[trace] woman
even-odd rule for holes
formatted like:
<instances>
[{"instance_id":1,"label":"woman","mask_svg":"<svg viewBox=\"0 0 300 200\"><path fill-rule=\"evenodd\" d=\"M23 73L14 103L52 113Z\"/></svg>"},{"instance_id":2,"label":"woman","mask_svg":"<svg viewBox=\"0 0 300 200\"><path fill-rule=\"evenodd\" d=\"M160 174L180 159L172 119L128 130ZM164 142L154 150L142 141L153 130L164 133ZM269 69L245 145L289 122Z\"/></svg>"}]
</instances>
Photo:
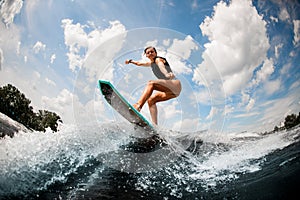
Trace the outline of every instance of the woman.
<instances>
[{"instance_id":1,"label":"woman","mask_svg":"<svg viewBox=\"0 0 300 200\"><path fill-rule=\"evenodd\" d=\"M150 61L148 62L143 62L135 61L131 59L124 62L127 64L131 63L140 66L151 67L154 74L158 79L156 80L150 80L147 85L142 95L136 104L132 105L139 111L140 111L147 100L149 108L152 121L157 126L157 107L155 103L168 100L176 97L180 95L181 89L181 84L180 80L176 79L166 59L162 57L157 56L157 52L154 47L150 46L145 49L144 52L146 56ZM154 89L158 92L153 93Z\"/></svg>"}]
</instances>

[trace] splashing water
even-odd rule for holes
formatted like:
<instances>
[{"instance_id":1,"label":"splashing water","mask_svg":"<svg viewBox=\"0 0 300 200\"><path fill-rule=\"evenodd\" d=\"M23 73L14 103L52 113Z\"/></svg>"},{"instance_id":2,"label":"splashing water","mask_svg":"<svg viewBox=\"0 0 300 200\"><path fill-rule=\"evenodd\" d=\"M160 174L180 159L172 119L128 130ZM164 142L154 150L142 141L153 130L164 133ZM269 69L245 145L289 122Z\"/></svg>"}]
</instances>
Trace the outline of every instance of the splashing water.
<instances>
[{"instance_id":1,"label":"splashing water","mask_svg":"<svg viewBox=\"0 0 300 200\"><path fill-rule=\"evenodd\" d=\"M61 189L60 193L65 193L66 197L74 196L78 193L90 194L91 188L97 187L101 188L106 187L102 184L110 170L116 171L109 176L120 173L127 174L135 181L118 182L118 186L130 183L134 192L164 194L168 197L182 198L186 193L194 194L200 191L208 191L232 181L245 174L250 174L261 170L267 156L276 150L280 150L299 140L299 128L286 132L286 131L265 135L253 133L241 134L228 134L210 133L206 131L195 133L187 133L173 132L166 130L159 130L159 134L165 138L168 146L150 153L134 153L125 151L119 147L127 143L132 135L141 135L139 131L125 124L89 124L80 127L65 124L59 132L53 133L48 129L46 133L36 132L25 133L20 132L13 138L6 137L0 141L0 197L15 196L23 196L44 191L51 192L50 188L56 185L70 187L66 190ZM202 144L194 147L192 151L185 150L190 143L182 143L182 138L192 141L196 138L203 140ZM279 165L284 166L295 159L290 158ZM115 190L109 187L102 191Z\"/></svg>"}]
</instances>

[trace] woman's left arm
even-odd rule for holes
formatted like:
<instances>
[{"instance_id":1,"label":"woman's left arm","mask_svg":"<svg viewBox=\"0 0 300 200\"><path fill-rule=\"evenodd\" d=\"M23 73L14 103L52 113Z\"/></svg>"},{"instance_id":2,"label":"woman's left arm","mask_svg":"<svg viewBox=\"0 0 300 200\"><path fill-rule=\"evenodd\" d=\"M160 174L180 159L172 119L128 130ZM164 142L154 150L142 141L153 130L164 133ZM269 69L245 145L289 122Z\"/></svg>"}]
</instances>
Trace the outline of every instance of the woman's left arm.
<instances>
[{"instance_id":1,"label":"woman's left arm","mask_svg":"<svg viewBox=\"0 0 300 200\"><path fill-rule=\"evenodd\" d=\"M128 60L127 61L126 59L125 64L127 64L131 63L138 66L142 66L147 67L151 66L151 63L149 62L143 62L135 61L131 59Z\"/></svg>"}]
</instances>

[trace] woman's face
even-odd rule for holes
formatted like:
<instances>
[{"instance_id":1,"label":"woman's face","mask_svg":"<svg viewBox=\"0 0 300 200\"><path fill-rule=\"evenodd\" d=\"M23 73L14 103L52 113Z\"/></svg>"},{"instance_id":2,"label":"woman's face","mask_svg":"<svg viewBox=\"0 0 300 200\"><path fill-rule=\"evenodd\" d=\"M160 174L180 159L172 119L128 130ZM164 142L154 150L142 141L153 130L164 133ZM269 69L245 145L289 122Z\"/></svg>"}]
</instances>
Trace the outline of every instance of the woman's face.
<instances>
[{"instance_id":1,"label":"woman's face","mask_svg":"<svg viewBox=\"0 0 300 200\"><path fill-rule=\"evenodd\" d=\"M157 55L157 54L153 48L150 48L146 50L146 57L147 57L151 60L155 58Z\"/></svg>"}]
</instances>

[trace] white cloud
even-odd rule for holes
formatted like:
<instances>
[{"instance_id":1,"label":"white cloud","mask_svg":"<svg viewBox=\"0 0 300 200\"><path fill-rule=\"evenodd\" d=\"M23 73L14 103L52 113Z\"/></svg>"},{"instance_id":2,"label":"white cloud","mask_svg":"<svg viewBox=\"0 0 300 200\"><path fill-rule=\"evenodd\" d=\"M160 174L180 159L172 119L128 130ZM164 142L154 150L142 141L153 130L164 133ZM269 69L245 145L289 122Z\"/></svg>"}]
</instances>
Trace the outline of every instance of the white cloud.
<instances>
[{"instance_id":1,"label":"white cloud","mask_svg":"<svg viewBox=\"0 0 300 200\"><path fill-rule=\"evenodd\" d=\"M172 45L168 48L168 52L166 56L171 65L174 72L174 73L181 74L181 73L188 74L192 72L192 71L191 67L187 66L185 61L188 60L193 50L197 50L198 48L197 44L196 44L191 36L187 36L184 40L174 39Z\"/></svg>"},{"instance_id":2,"label":"white cloud","mask_svg":"<svg viewBox=\"0 0 300 200\"><path fill-rule=\"evenodd\" d=\"M286 21L290 19L290 16L286 8L286 7L283 6L279 8L281 8L279 15L279 19L283 21Z\"/></svg>"},{"instance_id":3,"label":"white cloud","mask_svg":"<svg viewBox=\"0 0 300 200\"><path fill-rule=\"evenodd\" d=\"M219 74L224 84L224 90L227 95L231 95L245 87L251 78L256 67L260 65L266 58L266 54L270 46L269 43L266 32L266 23L249 0L234 0L228 5L222 1L217 4L214 8L214 15L211 17L207 17L200 26L203 35L207 36L210 42L204 45L205 49L202 55L203 61L198 67L198 70L202 72L208 84L216 84L216 80L221 81ZM192 80L197 83L205 85L196 72Z\"/></svg>"},{"instance_id":4,"label":"white cloud","mask_svg":"<svg viewBox=\"0 0 300 200\"><path fill-rule=\"evenodd\" d=\"M265 60L263 65L259 71L257 71L256 75L256 79L254 80L255 84L260 84L258 83L263 82L267 80L270 75L274 72L274 68L273 61L272 59L269 59Z\"/></svg>"},{"instance_id":5,"label":"white cloud","mask_svg":"<svg viewBox=\"0 0 300 200\"><path fill-rule=\"evenodd\" d=\"M289 70L291 69L292 65L291 63L289 63L285 64L282 68L281 67L280 74L283 75L289 76Z\"/></svg>"},{"instance_id":6,"label":"white cloud","mask_svg":"<svg viewBox=\"0 0 300 200\"><path fill-rule=\"evenodd\" d=\"M48 78L45 79L45 80L47 84L54 86L56 86L56 83Z\"/></svg>"},{"instance_id":7,"label":"white cloud","mask_svg":"<svg viewBox=\"0 0 300 200\"><path fill-rule=\"evenodd\" d=\"M172 100L170 104L170 102L163 107L162 112L164 113L164 117L167 119L170 119L175 116L181 113L181 111L176 109L177 104L178 106L178 101L174 100L173 101Z\"/></svg>"},{"instance_id":8,"label":"white cloud","mask_svg":"<svg viewBox=\"0 0 300 200\"><path fill-rule=\"evenodd\" d=\"M207 119L211 119L217 114L218 110L216 107L211 107L210 112L206 118Z\"/></svg>"},{"instance_id":9,"label":"white cloud","mask_svg":"<svg viewBox=\"0 0 300 200\"><path fill-rule=\"evenodd\" d=\"M45 95L50 96L55 95L57 91L57 88L53 88L51 85L47 84L44 78L43 79L43 74L47 74L50 76L54 74L46 69L41 73L33 69L29 70L27 66L19 65L13 65L16 63L11 64L6 62L6 66L0 73L0 85L6 85L9 83L13 84L16 87L23 93L25 94L27 98L31 100L31 105L34 109L38 110L42 108L42 102L41 96ZM59 82L61 87L65 85L61 82ZM60 79L56 79L56 81L58 80Z\"/></svg>"},{"instance_id":10,"label":"white cloud","mask_svg":"<svg viewBox=\"0 0 300 200\"><path fill-rule=\"evenodd\" d=\"M264 114L262 118L260 120L261 124L264 124L263 129L267 130L271 130L273 129L275 125L279 125L282 121L286 115L293 113L293 111L299 111L299 105L298 103L300 99L298 94L300 94L296 92L292 92L294 93L291 93L287 96L282 98L273 100L268 102L266 102L267 107L263 109L265 109L263 113Z\"/></svg>"},{"instance_id":11,"label":"white cloud","mask_svg":"<svg viewBox=\"0 0 300 200\"><path fill-rule=\"evenodd\" d=\"M294 82L290 87L289 90L291 90L299 88L300 84L300 82L298 81Z\"/></svg>"},{"instance_id":12,"label":"white cloud","mask_svg":"<svg viewBox=\"0 0 300 200\"><path fill-rule=\"evenodd\" d=\"M299 43L300 39L300 20L293 20L294 30L294 38L293 43L296 47Z\"/></svg>"},{"instance_id":13,"label":"white cloud","mask_svg":"<svg viewBox=\"0 0 300 200\"><path fill-rule=\"evenodd\" d=\"M21 0L5 0L0 3L1 8L0 10L0 14L3 19L3 21L8 27L12 22L13 24L13 20L16 14L20 13L20 11L23 5L23 1Z\"/></svg>"},{"instance_id":14,"label":"white cloud","mask_svg":"<svg viewBox=\"0 0 300 200\"><path fill-rule=\"evenodd\" d=\"M274 17L275 16L270 16L270 19L275 22L277 23L278 22L278 18Z\"/></svg>"},{"instance_id":15,"label":"white cloud","mask_svg":"<svg viewBox=\"0 0 300 200\"><path fill-rule=\"evenodd\" d=\"M250 112L246 113L238 114L234 115L234 118L239 118L237 119L242 118L246 118L250 117L261 114L258 112ZM234 127L233 125L232 127Z\"/></svg>"},{"instance_id":16,"label":"white cloud","mask_svg":"<svg viewBox=\"0 0 300 200\"><path fill-rule=\"evenodd\" d=\"M39 72L35 71L33 73L36 78L39 79L40 79L41 75Z\"/></svg>"},{"instance_id":17,"label":"white cloud","mask_svg":"<svg viewBox=\"0 0 300 200\"><path fill-rule=\"evenodd\" d=\"M212 96L209 92L208 90L202 90L200 91L196 91L198 92L194 91L189 93L190 94L189 98L191 101L193 105L198 105L200 103L204 105L211 105L212 101Z\"/></svg>"},{"instance_id":18,"label":"white cloud","mask_svg":"<svg viewBox=\"0 0 300 200\"><path fill-rule=\"evenodd\" d=\"M20 41L21 31L19 27L18 27L14 24L12 24L8 27L7 27L2 23L0 21L0 46L2 50L5 55L13 55L19 54L20 50L19 51L20 45ZM8 56L4 56L6 57Z\"/></svg>"},{"instance_id":19,"label":"white cloud","mask_svg":"<svg viewBox=\"0 0 300 200\"><path fill-rule=\"evenodd\" d=\"M46 47L46 45L39 41L37 41L35 45L34 44L33 49L36 54L40 52L40 51L44 51Z\"/></svg>"},{"instance_id":20,"label":"white cloud","mask_svg":"<svg viewBox=\"0 0 300 200\"><path fill-rule=\"evenodd\" d=\"M241 97L242 100L240 105L244 105L249 102L250 98L250 95L246 93L243 91L242 92L242 99Z\"/></svg>"},{"instance_id":21,"label":"white cloud","mask_svg":"<svg viewBox=\"0 0 300 200\"><path fill-rule=\"evenodd\" d=\"M199 8L199 6L197 0L193 0L192 4L191 7L192 5L192 10L195 10Z\"/></svg>"},{"instance_id":22,"label":"white cloud","mask_svg":"<svg viewBox=\"0 0 300 200\"><path fill-rule=\"evenodd\" d=\"M59 94L57 97L50 98L46 96L42 96L42 101L45 108L46 109L50 110L54 110L62 119L64 123L76 123L78 124L83 123L87 123L93 121L97 121L97 117L94 115L97 113L103 113L104 111L104 106L103 102L98 99L94 100L94 99L89 101L85 104L81 103L77 95L75 95L67 89L63 89Z\"/></svg>"},{"instance_id":23,"label":"white cloud","mask_svg":"<svg viewBox=\"0 0 300 200\"><path fill-rule=\"evenodd\" d=\"M17 45L17 47L16 51L17 55L20 55L21 42L19 41Z\"/></svg>"},{"instance_id":24,"label":"white cloud","mask_svg":"<svg viewBox=\"0 0 300 200\"><path fill-rule=\"evenodd\" d=\"M69 19L63 19L62 22L62 26L64 29L64 35L65 45L69 48L69 52L67 54L69 62L69 67L73 72L78 67L80 69L83 63L82 59L83 59L79 54L80 49L83 48L87 48L88 45L87 40L87 35L84 30L84 26L78 23L77 24L73 24L73 20Z\"/></svg>"},{"instance_id":25,"label":"white cloud","mask_svg":"<svg viewBox=\"0 0 300 200\"><path fill-rule=\"evenodd\" d=\"M279 54L280 50L283 46L283 43L281 43L275 46L275 56L278 60L279 57Z\"/></svg>"},{"instance_id":26,"label":"white cloud","mask_svg":"<svg viewBox=\"0 0 300 200\"><path fill-rule=\"evenodd\" d=\"M52 54L50 59L50 63L53 64L53 62L54 62L56 58L56 54Z\"/></svg>"},{"instance_id":27,"label":"white cloud","mask_svg":"<svg viewBox=\"0 0 300 200\"><path fill-rule=\"evenodd\" d=\"M183 132L187 132L191 133L192 132L199 131L200 127L202 129L208 128L206 127L209 125L205 124L202 126L200 126L200 122L199 118L193 118L191 119L187 118L185 119L179 120L181 121L173 124L175 125L171 128L174 130L178 130Z\"/></svg>"},{"instance_id":28,"label":"white cloud","mask_svg":"<svg viewBox=\"0 0 300 200\"><path fill-rule=\"evenodd\" d=\"M150 46L157 47L158 41L159 40L154 40L150 41L147 41L145 46L147 47ZM157 52L158 51L160 50L156 48Z\"/></svg>"},{"instance_id":29,"label":"white cloud","mask_svg":"<svg viewBox=\"0 0 300 200\"><path fill-rule=\"evenodd\" d=\"M78 52L80 47L87 47L88 43L87 42L87 35L84 30L84 27L86 26L79 24L81 23L73 24L73 20L69 19L63 19L62 22L62 27L64 28L65 44L65 45L69 47L71 51L73 51Z\"/></svg>"},{"instance_id":30,"label":"white cloud","mask_svg":"<svg viewBox=\"0 0 300 200\"><path fill-rule=\"evenodd\" d=\"M280 89L281 84L281 80L280 79L276 79L278 80L270 81L266 82L264 85L264 87L266 94L270 95L271 94L272 94Z\"/></svg>"},{"instance_id":31,"label":"white cloud","mask_svg":"<svg viewBox=\"0 0 300 200\"><path fill-rule=\"evenodd\" d=\"M69 51L67 54L69 62L69 68L74 72L77 68L81 69L87 57L91 55L94 51L98 47L103 43L116 36L120 34L125 33L125 27L118 21L114 21L110 22L110 26L103 30L95 29L88 33L84 29L89 27L89 25L73 24L73 20L67 19L62 19L62 27L64 28L65 44L69 49ZM86 68L90 77L96 75L96 71L95 67L99 69L99 61L110 59L112 59L114 54L119 51L122 44L118 39L108 45L104 48L99 50L98 59L89 60L89 62L94 62L95 65L98 61L97 66L90 68L90 66L86 66ZM80 52L83 48L86 52L83 56Z\"/></svg>"},{"instance_id":32,"label":"white cloud","mask_svg":"<svg viewBox=\"0 0 300 200\"><path fill-rule=\"evenodd\" d=\"M169 46L171 41L169 40L171 39L165 39L164 41L163 39L163 43L165 46Z\"/></svg>"},{"instance_id":33,"label":"white cloud","mask_svg":"<svg viewBox=\"0 0 300 200\"><path fill-rule=\"evenodd\" d=\"M249 112L253 107L255 103L255 101L252 97L249 101L247 106L246 107L246 111Z\"/></svg>"},{"instance_id":34,"label":"white cloud","mask_svg":"<svg viewBox=\"0 0 300 200\"><path fill-rule=\"evenodd\" d=\"M174 39L172 44L168 51L174 52L183 59L188 59L190 57L192 50L197 50L198 48L197 44L196 44L193 39L189 34L184 40Z\"/></svg>"},{"instance_id":35,"label":"white cloud","mask_svg":"<svg viewBox=\"0 0 300 200\"><path fill-rule=\"evenodd\" d=\"M224 111L224 115L227 115L233 112L234 111L234 107L230 105L226 105Z\"/></svg>"},{"instance_id":36,"label":"white cloud","mask_svg":"<svg viewBox=\"0 0 300 200\"><path fill-rule=\"evenodd\" d=\"M50 98L46 96L43 96L42 98L42 102L45 108L51 110L55 110L55 111L62 119L65 123L69 123L73 122L74 117L73 116L73 98L76 98L71 92L66 89L63 89L58 96L54 98Z\"/></svg>"}]
</instances>

